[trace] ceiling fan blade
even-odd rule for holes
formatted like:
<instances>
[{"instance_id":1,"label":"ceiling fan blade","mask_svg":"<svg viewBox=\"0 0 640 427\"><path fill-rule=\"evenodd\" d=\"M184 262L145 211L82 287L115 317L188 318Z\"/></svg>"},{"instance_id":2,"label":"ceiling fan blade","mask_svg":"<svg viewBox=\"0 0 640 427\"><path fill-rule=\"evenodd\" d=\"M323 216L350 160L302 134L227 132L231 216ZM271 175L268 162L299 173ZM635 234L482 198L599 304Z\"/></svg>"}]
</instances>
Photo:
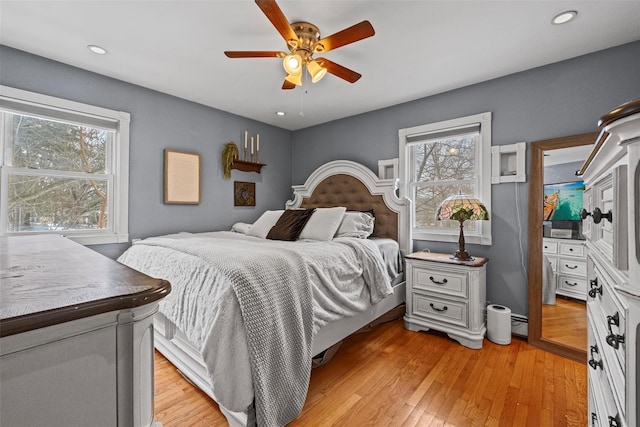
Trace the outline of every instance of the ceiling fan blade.
<instances>
[{"instance_id":1,"label":"ceiling fan blade","mask_svg":"<svg viewBox=\"0 0 640 427\"><path fill-rule=\"evenodd\" d=\"M314 50L316 52L326 52L343 46L372 36L376 33L370 22L366 20L333 34L318 41Z\"/></svg>"},{"instance_id":2,"label":"ceiling fan blade","mask_svg":"<svg viewBox=\"0 0 640 427\"><path fill-rule=\"evenodd\" d=\"M284 80L282 87L283 91L284 90L294 89L296 87L295 83L290 82L286 80Z\"/></svg>"},{"instance_id":3,"label":"ceiling fan blade","mask_svg":"<svg viewBox=\"0 0 640 427\"><path fill-rule=\"evenodd\" d=\"M249 58L270 57L282 58L286 55L284 52L276 51L224 51L225 55L230 58Z\"/></svg>"},{"instance_id":4,"label":"ceiling fan blade","mask_svg":"<svg viewBox=\"0 0 640 427\"><path fill-rule=\"evenodd\" d=\"M255 0L256 3L276 29L286 41L292 40L297 41L298 37L292 28L287 18L274 0Z\"/></svg>"},{"instance_id":5,"label":"ceiling fan blade","mask_svg":"<svg viewBox=\"0 0 640 427\"><path fill-rule=\"evenodd\" d=\"M318 58L316 62L319 62L322 67L326 68L328 73L330 73L351 83L354 83L361 78L361 74L358 73L336 63L324 58Z\"/></svg>"}]
</instances>

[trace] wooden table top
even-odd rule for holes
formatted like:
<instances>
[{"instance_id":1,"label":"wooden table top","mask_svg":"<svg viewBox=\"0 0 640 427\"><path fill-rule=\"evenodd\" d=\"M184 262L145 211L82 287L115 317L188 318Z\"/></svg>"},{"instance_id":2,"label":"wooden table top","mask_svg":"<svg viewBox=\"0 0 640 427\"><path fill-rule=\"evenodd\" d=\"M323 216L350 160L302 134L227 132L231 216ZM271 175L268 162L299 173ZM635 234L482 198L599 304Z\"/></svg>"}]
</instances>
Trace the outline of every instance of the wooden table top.
<instances>
[{"instance_id":1,"label":"wooden table top","mask_svg":"<svg viewBox=\"0 0 640 427\"><path fill-rule=\"evenodd\" d=\"M4 236L0 240L0 337L7 336L86 317L117 310L128 309L154 302L168 295L171 289L169 282L147 276L66 238L55 235Z\"/></svg>"},{"instance_id":2,"label":"wooden table top","mask_svg":"<svg viewBox=\"0 0 640 427\"><path fill-rule=\"evenodd\" d=\"M405 258L439 262L448 264L463 265L471 267L480 267L487 263L490 260L487 258L479 257L475 257L471 260L467 261L463 261L453 258L451 258L451 254L434 253L432 252L419 251L406 255Z\"/></svg>"}]
</instances>

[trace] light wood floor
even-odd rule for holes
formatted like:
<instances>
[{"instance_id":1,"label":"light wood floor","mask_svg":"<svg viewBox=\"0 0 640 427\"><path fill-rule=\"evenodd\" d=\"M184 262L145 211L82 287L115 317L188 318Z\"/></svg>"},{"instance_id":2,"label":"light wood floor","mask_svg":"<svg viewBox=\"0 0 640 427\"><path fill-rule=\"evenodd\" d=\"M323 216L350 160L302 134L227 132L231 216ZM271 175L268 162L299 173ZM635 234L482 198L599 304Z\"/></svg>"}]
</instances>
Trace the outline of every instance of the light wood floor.
<instances>
[{"instance_id":1,"label":"light wood floor","mask_svg":"<svg viewBox=\"0 0 640 427\"><path fill-rule=\"evenodd\" d=\"M538 427L587 426L587 369L585 365L529 346L525 341L514 339L510 345L502 346L485 340L482 350L470 350L437 332L417 333L405 330L400 319L376 327L368 332L355 334L347 339L330 362L313 370L307 400L301 415L290 426L533 426ZM156 351L155 418L166 427L181 426L223 426L227 423L214 402L183 379L163 356Z\"/></svg>"},{"instance_id":2,"label":"light wood floor","mask_svg":"<svg viewBox=\"0 0 640 427\"><path fill-rule=\"evenodd\" d=\"M555 305L542 304L542 337L571 346L586 351L587 349L587 324L586 303L567 298L557 297Z\"/></svg>"}]
</instances>

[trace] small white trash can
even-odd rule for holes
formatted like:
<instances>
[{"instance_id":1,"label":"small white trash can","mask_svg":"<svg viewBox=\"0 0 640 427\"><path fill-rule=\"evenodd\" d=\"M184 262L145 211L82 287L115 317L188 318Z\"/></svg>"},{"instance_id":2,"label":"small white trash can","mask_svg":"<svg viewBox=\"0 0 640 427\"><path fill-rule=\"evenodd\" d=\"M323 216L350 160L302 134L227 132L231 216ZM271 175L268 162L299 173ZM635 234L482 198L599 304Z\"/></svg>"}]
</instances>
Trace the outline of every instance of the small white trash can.
<instances>
[{"instance_id":1,"label":"small white trash can","mask_svg":"<svg viewBox=\"0 0 640 427\"><path fill-rule=\"evenodd\" d=\"M506 345L510 344L511 340L511 310L504 306L493 304L487 307L487 338L491 341L497 344Z\"/></svg>"}]
</instances>

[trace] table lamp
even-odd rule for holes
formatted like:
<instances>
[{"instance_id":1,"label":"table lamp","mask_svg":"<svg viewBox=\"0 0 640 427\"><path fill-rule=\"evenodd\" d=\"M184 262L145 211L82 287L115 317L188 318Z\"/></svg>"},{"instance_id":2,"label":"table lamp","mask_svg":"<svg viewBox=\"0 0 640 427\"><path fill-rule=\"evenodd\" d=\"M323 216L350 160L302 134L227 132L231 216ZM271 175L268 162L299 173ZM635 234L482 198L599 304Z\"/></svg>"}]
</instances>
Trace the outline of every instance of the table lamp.
<instances>
[{"instance_id":1,"label":"table lamp","mask_svg":"<svg viewBox=\"0 0 640 427\"><path fill-rule=\"evenodd\" d=\"M445 199L438 207L436 213L436 220L457 220L460 224L459 247L455 254L450 257L461 261L474 260L465 249L465 243L463 231L463 224L465 220L489 220L489 215L483 203L477 199L469 196L460 192Z\"/></svg>"}]
</instances>

